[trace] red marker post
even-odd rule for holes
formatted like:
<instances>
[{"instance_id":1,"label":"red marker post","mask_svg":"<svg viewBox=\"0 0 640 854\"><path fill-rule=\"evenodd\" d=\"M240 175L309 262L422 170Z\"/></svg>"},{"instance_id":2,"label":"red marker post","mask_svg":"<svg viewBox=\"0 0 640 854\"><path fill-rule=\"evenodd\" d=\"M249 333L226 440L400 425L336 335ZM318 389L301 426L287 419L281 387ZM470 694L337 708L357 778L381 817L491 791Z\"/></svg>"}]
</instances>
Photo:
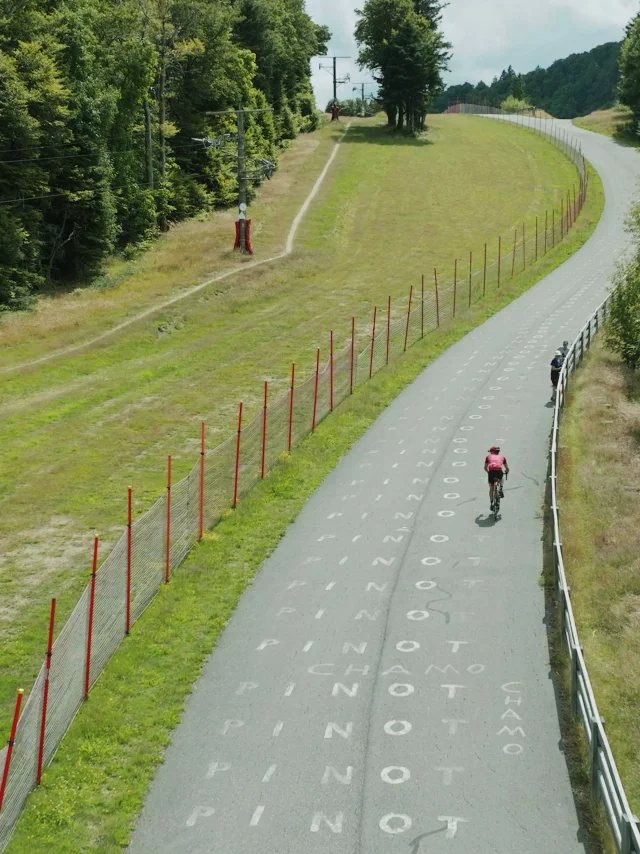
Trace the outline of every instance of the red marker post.
<instances>
[{"instance_id":1,"label":"red marker post","mask_svg":"<svg viewBox=\"0 0 640 854\"><path fill-rule=\"evenodd\" d=\"M19 718L24 691L23 689L19 689L17 695L13 718L3 772L2 778L0 782L0 812L2 808L7 785L12 756L15 743L16 732Z\"/></svg>"},{"instance_id":2,"label":"red marker post","mask_svg":"<svg viewBox=\"0 0 640 854\"><path fill-rule=\"evenodd\" d=\"M84 694L85 700L88 698L90 686L91 659L92 651L92 641L94 614L95 592L98 552L98 538L96 535L94 539L93 559L90 583L89 602L87 632L87 643L85 663L85 673Z\"/></svg>"},{"instance_id":3,"label":"red marker post","mask_svg":"<svg viewBox=\"0 0 640 854\"><path fill-rule=\"evenodd\" d=\"M36 780L36 785L39 786L41 782L43 763L48 703L50 679L54 626L55 619L56 599L52 598L51 605L49 627L46 657L45 668L45 678L44 682L39 744Z\"/></svg>"}]
</instances>

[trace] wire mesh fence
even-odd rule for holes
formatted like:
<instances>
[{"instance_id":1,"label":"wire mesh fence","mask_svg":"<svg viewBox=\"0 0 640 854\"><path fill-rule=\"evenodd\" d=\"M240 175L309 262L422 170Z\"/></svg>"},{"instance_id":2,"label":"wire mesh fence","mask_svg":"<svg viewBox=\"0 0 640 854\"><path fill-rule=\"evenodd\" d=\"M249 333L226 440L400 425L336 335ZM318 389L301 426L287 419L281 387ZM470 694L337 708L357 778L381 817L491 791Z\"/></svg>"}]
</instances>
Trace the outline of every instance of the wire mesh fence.
<instances>
[{"instance_id":1,"label":"wire mesh fence","mask_svg":"<svg viewBox=\"0 0 640 854\"><path fill-rule=\"evenodd\" d=\"M0 852L5 848L30 790L38 782L40 766L50 762L80 706L129 630L200 537L204 528L212 528L282 457L312 433L318 424L353 392L405 350L482 299L484 295L531 265L566 236L583 206L588 188L588 177L583 156L577 147L546 132L547 139L563 148L579 169L578 188L569 188L557 209L537 219L534 234L528 234L524 225L508 241L498 237L492 251L487 245L482 258L463 258L453 263L453 278L441 281L437 269L412 290L399 316L393 312L390 297L386 306L375 308L370 329L358 336L352 319L350 344L335 350L331 332L328 360L317 350L314 370L300 382L293 365L288 393L270 402L266 383L263 409L250 421L244 424L241 404L237 433L210 451L204 447L204 424L201 454L187 477L172 485L170 457L166 490L148 511L132 522L129 492L129 521L124 533L101 566L97 568L97 541L92 579L50 650L19 718L21 695L16 705L15 725L8 745L0 753ZM367 343L363 350L356 343L366 336ZM51 669L47 684L47 662Z\"/></svg>"}]
</instances>

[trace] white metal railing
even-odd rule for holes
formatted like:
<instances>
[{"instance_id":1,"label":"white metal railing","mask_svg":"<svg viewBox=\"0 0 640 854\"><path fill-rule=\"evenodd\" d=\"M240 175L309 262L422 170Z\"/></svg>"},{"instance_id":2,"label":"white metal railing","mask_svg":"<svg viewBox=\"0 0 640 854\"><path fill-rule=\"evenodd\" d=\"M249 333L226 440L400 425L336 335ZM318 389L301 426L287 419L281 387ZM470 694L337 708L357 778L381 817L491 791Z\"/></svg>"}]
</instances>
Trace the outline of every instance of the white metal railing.
<instances>
[{"instance_id":1,"label":"white metal railing","mask_svg":"<svg viewBox=\"0 0 640 854\"><path fill-rule=\"evenodd\" d=\"M594 797L602 802L619 854L640 854L640 826L638 818L632 814L604 728L604 721L599 714L580 643L571 602L570 591L565 572L559 522L559 510L557 496L557 458L560 420L570 376L581 362L595 335L606 318L611 298L610 295L589 319L572 345L565 359L558 385L551 443L550 471L551 485L551 509L553 520L553 557L557 607L560 614L561 636L570 657L571 684L570 693L572 713L582 724L589 748L591 789Z\"/></svg>"}]
</instances>

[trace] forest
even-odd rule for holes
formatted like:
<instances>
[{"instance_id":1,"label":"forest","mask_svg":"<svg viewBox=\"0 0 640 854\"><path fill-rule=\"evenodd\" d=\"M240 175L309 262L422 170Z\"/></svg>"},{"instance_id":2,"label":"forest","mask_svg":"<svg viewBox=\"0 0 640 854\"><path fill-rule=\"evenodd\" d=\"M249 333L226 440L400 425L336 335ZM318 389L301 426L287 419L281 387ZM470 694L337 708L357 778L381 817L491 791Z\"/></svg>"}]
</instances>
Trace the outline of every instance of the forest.
<instances>
[{"instance_id":1,"label":"forest","mask_svg":"<svg viewBox=\"0 0 640 854\"><path fill-rule=\"evenodd\" d=\"M236 116L209 114L239 107L265 110L247 117L247 152L249 164L276 158L279 150L298 134L316 128L318 117L310 82L310 58L324 53L331 34L307 15L302 0L85 0L0 0L0 310L26 308L39 291L89 282L113 251L134 252L174 222L237 201L236 161L222 147L205 147L194 139L236 134Z\"/></svg>"},{"instance_id":2,"label":"forest","mask_svg":"<svg viewBox=\"0 0 640 854\"><path fill-rule=\"evenodd\" d=\"M557 118L571 118L588 114L595 110L611 108L617 100L616 93L620 75L619 66L621 42L611 42L597 47L588 52L573 55L555 62L547 69L537 68L531 72L519 75L510 67L488 85L482 81L475 86L469 83L449 87L431 104L430 111L443 112L455 101L481 103L497 106L512 92L514 79L520 77L524 90L524 97L532 105L547 111Z\"/></svg>"}]
</instances>

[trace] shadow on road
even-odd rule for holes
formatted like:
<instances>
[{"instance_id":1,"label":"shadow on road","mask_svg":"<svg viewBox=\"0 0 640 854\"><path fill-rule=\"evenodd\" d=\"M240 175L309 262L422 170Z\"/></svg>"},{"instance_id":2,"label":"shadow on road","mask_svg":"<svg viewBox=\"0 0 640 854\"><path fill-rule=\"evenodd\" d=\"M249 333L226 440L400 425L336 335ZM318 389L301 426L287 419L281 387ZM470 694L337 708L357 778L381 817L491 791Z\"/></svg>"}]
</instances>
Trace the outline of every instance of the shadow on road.
<instances>
[{"instance_id":1,"label":"shadow on road","mask_svg":"<svg viewBox=\"0 0 640 854\"><path fill-rule=\"evenodd\" d=\"M486 517L481 514L474 519L477 525L482 528L487 528L492 527L496 524L496 520L492 514L488 514Z\"/></svg>"}]
</instances>

